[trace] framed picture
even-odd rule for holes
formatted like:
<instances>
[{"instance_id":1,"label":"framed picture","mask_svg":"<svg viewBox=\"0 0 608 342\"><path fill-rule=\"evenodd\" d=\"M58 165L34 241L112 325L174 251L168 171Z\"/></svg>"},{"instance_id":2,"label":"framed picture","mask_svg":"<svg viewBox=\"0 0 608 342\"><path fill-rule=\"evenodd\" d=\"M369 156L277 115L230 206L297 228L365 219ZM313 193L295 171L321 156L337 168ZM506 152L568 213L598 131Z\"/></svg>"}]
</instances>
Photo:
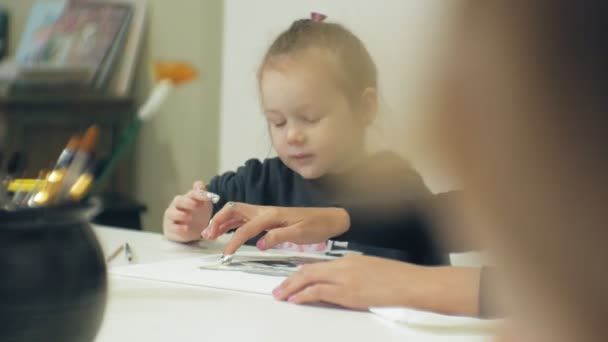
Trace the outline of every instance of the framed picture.
<instances>
[{"instance_id":1,"label":"framed picture","mask_svg":"<svg viewBox=\"0 0 608 342\"><path fill-rule=\"evenodd\" d=\"M113 74L108 85L108 91L117 95L128 95L132 87L137 62L139 58L143 34L145 29L147 8L148 4L147 0L90 0L91 2L104 3L110 3L128 5L132 7L133 11L129 31L125 39L124 47L122 49L122 53L119 57Z\"/></svg>"},{"instance_id":2,"label":"framed picture","mask_svg":"<svg viewBox=\"0 0 608 342\"><path fill-rule=\"evenodd\" d=\"M125 6L84 2L73 6L67 6L49 31L43 48L38 51L39 53L31 57L33 63L41 65L64 66L87 66L95 69L99 68L115 42L117 37L125 22L130 18L131 7Z\"/></svg>"},{"instance_id":3,"label":"framed picture","mask_svg":"<svg viewBox=\"0 0 608 342\"><path fill-rule=\"evenodd\" d=\"M137 53L137 49L127 48L127 41L132 35L131 23L134 18L135 9L132 1L71 0L65 1L38 2L33 5L28 24L22 38L17 57L17 62L20 73L19 79L35 79L39 82L53 84L78 77L82 86L97 90L107 90L112 79L125 74L132 77L132 72L123 71L135 63L136 56L125 56L126 51L135 50L134 55ZM121 94L126 94L130 85L131 77L119 83ZM87 69L87 74L81 71ZM72 72L78 69L78 73Z\"/></svg>"}]
</instances>

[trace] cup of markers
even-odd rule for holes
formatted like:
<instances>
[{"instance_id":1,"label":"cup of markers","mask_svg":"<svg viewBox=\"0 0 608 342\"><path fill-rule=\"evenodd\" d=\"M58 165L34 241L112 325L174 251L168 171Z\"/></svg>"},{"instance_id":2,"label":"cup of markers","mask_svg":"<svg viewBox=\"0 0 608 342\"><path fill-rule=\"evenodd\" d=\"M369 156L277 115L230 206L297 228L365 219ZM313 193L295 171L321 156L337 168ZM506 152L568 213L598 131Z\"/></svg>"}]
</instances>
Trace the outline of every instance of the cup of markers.
<instances>
[{"instance_id":1,"label":"cup of markers","mask_svg":"<svg viewBox=\"0 0 608 342\"><path fill-rule=\"evenodd\" d=\"M93 184L96 165L94 151L98 136L98 129L93 125L81 138L77 136L72 137L62 152L52 170L40 172L37 179L16 179L8 172L2 178L2 190L0 194L0 270L3 274L3 279L0 283L0 341L93 341L103 319L107 294L107 275L105 259L101 248L91 228L90 222L101 209L100 201L88 195Z\"/></svg>"},{"instance_id":2,"label":"cup of markers","mask_svg":"<svg viewBox=\"0 0 608 342\"><path fill-rule=\"evenodd\" d=\"M28 208L48 207L80 202L87 196L93 186L95 172L100 164L95 157L94 151L99 135L99 129L95 126L91 126L85 133L82 138L76 135L70 139L57 160L51 171L41 170L36 179L11 179L11 177L5 177L4 184L3 198L0 198L2 209L13 211Z\"/></svg>"},{"instance_id":3,"label":"cup of markers","mask_svg":"<svg viewBox=\"0 0 608 342\"><path fill-rule=\"evenodd\" d=\"M107 280L106 265L102 251L89 222L100 209L99 201L91 199L78 203L69 203L47 207L24 208L17 210L0 210L0 271L4 274L0 284L0 321L3 325L0 329L0 341L6 342L19 341L93 341L102 321L106 303L107 291Z\"/></svg>"}]
</instances>

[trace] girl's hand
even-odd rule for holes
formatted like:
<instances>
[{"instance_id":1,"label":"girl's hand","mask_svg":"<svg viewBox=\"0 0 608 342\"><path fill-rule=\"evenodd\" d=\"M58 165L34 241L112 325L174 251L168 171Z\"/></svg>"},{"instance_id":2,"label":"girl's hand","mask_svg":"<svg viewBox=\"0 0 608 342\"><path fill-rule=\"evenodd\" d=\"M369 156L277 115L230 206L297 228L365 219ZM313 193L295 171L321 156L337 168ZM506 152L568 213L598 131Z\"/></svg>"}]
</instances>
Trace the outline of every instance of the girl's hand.
<instances>
[{"instance_id":1,"label":"girl's hand","mask_svg":"<svg viewBox=\"0 0 608 342\"><path fill-rule=\"evenodd\" d=\"M474 268L444 267L431 267L419 266L391 260L365 256L350 255L335 261L305 265L273 291L274 298L298 304L321 302L330 303L353 309L367 309L374 306L402 306L444 313L474 316L478 315L479 270Z\"/></svg>"},{"instance_id":2,"label":"girl's hand","mask_svg":"<svg viewBox=\"0 0 608 342\"><path fill-rule=\"evenodd\" d=\"M256 236L261 232L268 231L266 235L258 241L256 246L260 249L265 250L283 242L290 242L299 244L318 243L323 242L332 237L342 234L348 230L350 225L350 219L348 214L344 209L336 208L292 208L250 205L236 202L229 202L214 217L208 228L204 230L203 237L207 239L215 239L230 229L238 228L224 250L224 255L231 255L248 240Z\"/></svg>"},{"instance_id":3,"label":"girl's hand","mask_svg":"<svg viewBox=\"0 0 608 342\"><path fill-rule=\"evenodd\" d=\"M212 204L207 196L204 195L205 187L204 182L198 181L193 184L192 190L182 195L176 196L164 213L163 224L163 230L164 234L168 239L180 242L187 242L200 239L201 233L208 225L212 212Z\"/></svg>"}]
</instances>

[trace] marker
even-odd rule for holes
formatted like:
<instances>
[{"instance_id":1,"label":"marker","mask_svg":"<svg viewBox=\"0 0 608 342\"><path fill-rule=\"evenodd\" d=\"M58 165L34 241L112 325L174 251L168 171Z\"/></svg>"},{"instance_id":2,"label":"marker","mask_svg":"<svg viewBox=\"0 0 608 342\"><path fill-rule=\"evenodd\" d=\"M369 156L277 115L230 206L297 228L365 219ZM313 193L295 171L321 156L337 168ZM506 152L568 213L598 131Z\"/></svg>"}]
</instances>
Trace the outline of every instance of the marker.
<instances>
[{"instance_id":1,"label":"marker","mask_svg":"<svg viewBox=\"0 0 608 342\"><path fill-rule=\"evenodd\" d=\"M24 190L23 186L20 186L14 193L10 202L3 207L7 210L14 210L18 208L19 208L20 204L26 197L28 193L28 192Z\"/></svg>"},{"instance_id":2,"label":"marker","mask_svg":"<svg viewBox=\"0 0 608 342\"><path fill-rule=\"evenodd\" d=\"M206 191L201 189L200 191L199 189L199 195L203 197L207 197L213 204L217 204L220 200L221 199L219 195L211 192Z\"/></svg>"},{"instance_id":3,"label":"marker","mask_svg":"<svg viewBox=\"0 0 608 342\"><path fill-rule=\"evenodd\" d=\"M60 155L53 170L67 168L72 161L80 145L80 137L77 135L73 135L70 139Z\"/></svg>"},{"instance_id":4,"label":"marker","mask_svg":"<svg viewBox=\"0 0 608 342\"><path fill-rule=\"evenodd\" d=\"M222 254L221 257L220 263L223 265L228 264L231 262L234 256L234 254L226 255Z\"/></svg>"},{"instance_id":5,"label":"marker","mask_svg":"<svg viewBox=\"0 0 608 342\"><path fill-rule=\"evenodd\" d=\"M43 185L41 189L32 196L28 202L28 207L39 207L48 205L53 203L57 197L62 186L65 174L65 169L60 169L58 170L54 170L47 175L46 180L40 185Z\"/></svg>"},{"instance_id":6,"label":"marker","mask_svg":"<svg viewBox=\"0 0 608 342\"><path fill-rule=\"evenodd\" d=\"M85 172L80 175L69 190L69 199L72 201L77 202L84 198L89 192L94 182L95 176L95 172L98 167L98 163L94 160L92 158L89 162L89 166L87 167Z\"/></svg>"},{"instance_id":7,"label":"marker","mask_svg":"<svg viewBox=\"0 0 608 342\"><path fill-rule=\"evenodd\" d=\"M49 173L45 170L41 170L39 173L38 177L32 187L27 189L27 195L20 204L20 207L27 206L29 206L30 202L37 192L41 189L46 185L46 181L45 180Z\"/></svg>"},{"instance_id":8,"label":"marker","mask_svg":"<svg viewBox=\"0 0 608 342\"><path fill-rule=\"evenodd\" d=\"M125 255L128 262L132 262L133 258L133 254L130 246L129 243L125 243L124 248L125 246Z\"/></svg>"},{"instance_id":9,"label":"marker","mask_svg":"<svg viewBox=\"0 0 608 342\"><path fill-rule=\"evenodd\" d=\"M17 179L14 179L9 182L7 187L5 188L10 192L16 192L19 188L23 188L26 191L32 191L39 180L37 179L28 179L21 178ZM41 181L45 182L44 180Z\"/></svg>"},{"instance_id":10,"label":"marker","mask_svg":"<svg viewBox=\"0 0 608 342\"><path fill-rule=\"evenodd\" d=\"M70 190L79 177L85 172L87 166L93 157L93 152L98 141L99 135L99 129L95 124L87 129L82 139L79 147L74 156L72 161L66 171L62 186L58 198L60 202L68 199L69 193Z\"/></svg>"},{"instance_id":11,"label":"marker","mask_svg":"<svg viewBox=\"0 0 608 342\"><path fill-rule=\"evenodd\" d=\"M52 171L47 176L45 181L39 184L40 188L37 192L31 195L27 203L28 207L39 207L48 205L54 202L63 186L66 174L66 170L74 158L81 142L79 137L75 135L71 137L66 146L61 153Z\"/></svg>"}]
</instances>

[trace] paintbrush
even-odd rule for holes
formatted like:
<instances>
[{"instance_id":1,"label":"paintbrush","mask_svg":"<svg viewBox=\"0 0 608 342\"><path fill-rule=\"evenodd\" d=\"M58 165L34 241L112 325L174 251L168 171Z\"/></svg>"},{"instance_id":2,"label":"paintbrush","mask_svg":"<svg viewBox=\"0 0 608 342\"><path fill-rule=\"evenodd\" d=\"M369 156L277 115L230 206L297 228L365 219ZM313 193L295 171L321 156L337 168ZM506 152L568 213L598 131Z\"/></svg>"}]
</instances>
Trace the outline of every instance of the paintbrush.
<instances>
[{"instance_id":1,"label":"paintbrush","mask_svg":"<svg viewBox=\"0 0 608 342\"><path fill-rule=\"evenodd\" d=\"M146 121L150 120L159 110L173 88L178 85L194 79L197 75L196 71L189 65L182 63L166 63L157 63L154 67L156 83L151 92L147 100L139 109L136 116L129 126L127 127L113 150L95 182L92 192L97 193L102 189L113 170L116 164L132 144L134 140L138 135L142 125Z\"/></svg>"}]
</instances>

